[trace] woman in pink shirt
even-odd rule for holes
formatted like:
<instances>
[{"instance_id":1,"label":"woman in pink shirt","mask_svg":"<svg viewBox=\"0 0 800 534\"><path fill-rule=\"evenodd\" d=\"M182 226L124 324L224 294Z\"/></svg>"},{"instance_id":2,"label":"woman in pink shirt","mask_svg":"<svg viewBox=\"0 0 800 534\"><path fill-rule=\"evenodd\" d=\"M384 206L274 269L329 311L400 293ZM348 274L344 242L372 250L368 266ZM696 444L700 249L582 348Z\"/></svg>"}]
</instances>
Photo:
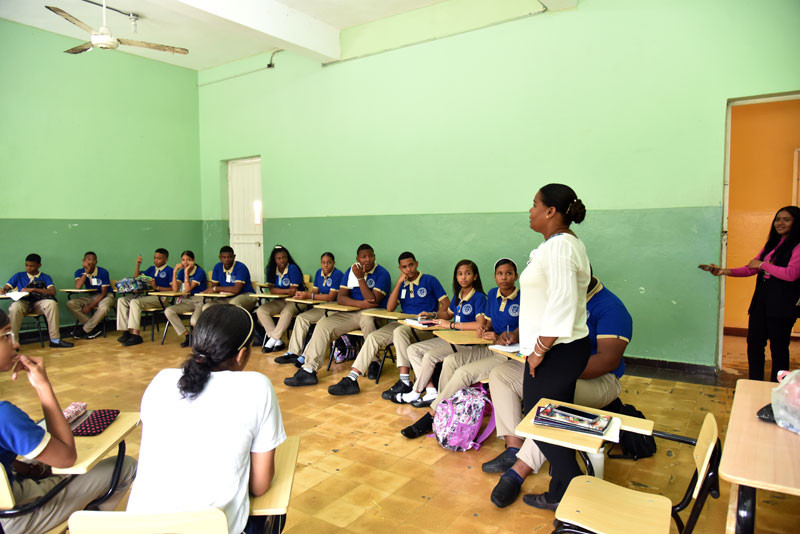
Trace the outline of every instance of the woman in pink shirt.
<instances>
[{"instance_id":1,"label":"woman in pink shirt","mask_svg":"<svg viewBox=\"0 0 800 534\"><path fill-rule=\"evenodd\" d=\"M745 266L732 269L712 265L699 266L717 276L724 275L738 277L757 275L756 287L750 304L747 343L749 378L755 380L764 380L765 347L769 339L772 359L770 381L777 381L776 377L778 370L788 370L790 362L789 351L790 336L798 313L797 303L800 298L800 224L800 208L791 205L780 209L776 214L766 243L758 255Z\"/></svg>"}]
</instances>

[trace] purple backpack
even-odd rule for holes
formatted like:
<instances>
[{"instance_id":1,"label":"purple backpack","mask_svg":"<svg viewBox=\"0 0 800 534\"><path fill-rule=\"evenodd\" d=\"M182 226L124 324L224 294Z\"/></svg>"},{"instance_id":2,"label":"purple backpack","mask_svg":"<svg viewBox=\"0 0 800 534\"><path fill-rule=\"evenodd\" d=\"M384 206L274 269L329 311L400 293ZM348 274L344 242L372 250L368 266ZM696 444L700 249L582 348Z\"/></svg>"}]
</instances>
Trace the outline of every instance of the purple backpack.
<instances>
[{"instance_id":1,"label":"purple backpack","mask_svg":"<svg viewBox=\"0 0 800 534\"><path fill-rule=\"evenodd\" d=\"M463 388L437 406L433 423L433 432L442 447L455 451L466 451L472 448L477 450L481 444L496 429L492 404L483 386ZM485 415L491 415L491 419L482 433L478 436Z\"/></svg>"}]
</instances>

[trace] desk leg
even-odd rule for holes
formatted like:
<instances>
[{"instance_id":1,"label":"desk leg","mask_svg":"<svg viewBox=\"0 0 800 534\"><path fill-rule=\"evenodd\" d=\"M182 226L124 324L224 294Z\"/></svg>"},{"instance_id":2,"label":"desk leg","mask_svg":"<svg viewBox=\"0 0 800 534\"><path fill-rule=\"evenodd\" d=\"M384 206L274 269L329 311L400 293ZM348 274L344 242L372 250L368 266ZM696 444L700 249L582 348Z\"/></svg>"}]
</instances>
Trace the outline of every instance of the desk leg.
<instances>
[{"instance_id":1,"label":"desk leg","mask_svg":"<svg viewBox=\"0 0 800 534\"><path fill-rule=\"evenodd\" d=\"M451 343L450 345L453 351L453 353L459 352L458 351L456 345Z\"/></svg>"},{"instance_id":2,"label":"desk leg","mask_svg":"<svg viewBox=\"0 0 800 534\"><path fill-rule=\"evenodd\" d=\"M87 505L86 509L92 510L110 498L115 491L118 485L125 456L126 448L125 442L123 439L119 444L117 457L109 488L106 494L93 501Z\"/></svg>"},{"instance_id":3,"label":"desk leg","mask_svg":"<svg viewBox=\"0 0 800 534\"><path fill-rule=\"evenodd\" d=\"M739 485L738 490L738 506L736 522L736 534L752 534L754 530L756 506L756 489L749 486Z\"/></svg>"},{"instance_id":4,"label":"desk leg","mask_svg":"<svg viewBox=\"0 0 800 534\"><path fill-rule=\"evenodd\" d=\"M589 476L595 476L594 468L587 454L583 451L577 451L583 461L586 467L586 474Z\"/></svg>"}]
</instances>

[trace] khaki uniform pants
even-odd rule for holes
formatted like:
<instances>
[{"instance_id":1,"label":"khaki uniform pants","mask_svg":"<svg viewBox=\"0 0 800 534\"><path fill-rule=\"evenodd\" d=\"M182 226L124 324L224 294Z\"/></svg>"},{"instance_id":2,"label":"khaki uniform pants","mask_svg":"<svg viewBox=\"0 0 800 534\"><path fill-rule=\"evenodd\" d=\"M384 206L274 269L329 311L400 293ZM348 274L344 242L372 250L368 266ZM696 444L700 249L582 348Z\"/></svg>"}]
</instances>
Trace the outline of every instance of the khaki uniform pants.
<instances>
[{"instance_id":1,"label":"khaki uniform pants","mask_svg":"<svg viewBox=\"0 0 800 534\"><path fill-rule=\"evenodd\" d=\"M180 303L167 307L164 314L179 336L184 335L187 331L181 320L180 314L188 312L193 312L189 323L194 327L202 311L203 303L202 297L198 295L193 295L188 297L184 297Z\"/></svg>"},{"instance_id":2,"label":"khaki uniform pants","mask_svg":"<svg viewBox=\"0 0 800 534\"><path fill-rule=\"evenodd\" d=\"M34 532L45 532L63 522L75 511L84 509L91 501L105 494L109 487L116 459L114 457L105 459L87 473L76 477L44 505L33 512L14 518L0 519L4 531L8 534L26 534ZM12 490L17 504L29 502L45 494L62 480L62 476L52 476L39 481L24 479L22 483L13 481ZM113 511L127 491L135 476L137 463L133 458L126 456L123 465L118 485L114 494L97 508L104 511Z\"/></svg>"},{"instance_id":3,"label":"khaki uniform pants","mask_svg":"<svg viewBox=\"0 0 800 534\"><path fill-rule=\"evenodd\" d=\"M106 316L109 310L114 306L115 300L113 295L109 294L99 302L92 315L91 318L82 312L81 308L95 299L89 297L79 297L68 300L66 304L68 308L76 317L83 326L84 331L88 333L92 331Z\"/></svg>"},{"instance_id":4,"label":"khaki uniform pants","mask_svg":"<svg viewBox=\"0 0 800 534\"><path fill-rule=\"evenodd\" d=\"M291 323L293 317L299 313L297 303L286 302L280 298L272 301L268 301L261 305L256 311L257 317L260 323L264 328L267 336L276 340L280 340L288 329ZM276 325L273 319L272 315L278 313L280 314Z\"/></svg>"},{"instance_id":5,"label":"khaki uniform pants","mask_svg":"<svg viewBox=\"0 0 800 534\"><path fill-rule=\"evenodd\" d=\"M202 307L201 312L216 304L228 304L240 306L247 310L248 312L252 312L255 307L255 299L247 294L239 294L234 297L222 298L214 298L207 302Z\"/></svg>"},{"instance_id":6,"label":"khaki uniform pants","mask_svg":"<svg viewBox=\"0 0 800 534\"><path fill-rule=\"evenodd\" d=\"M514 430L522 418L522 388L524 373L528 370L524 363L513 360L509 360L492 370L488 378L494 407L498 438L515 434ZM603 408L619 396L621 385L618 378L612 372L593 379L579 379L576 384L575 403L594 408ZM537 472L546 459L532 439L526 439L517 457Z\"/></svg>"},{"instance_id":7,"label":"khaki uniform pants","mask_svg":"<svg viewBox=\"0 0 800 534\"><path fill-rule=\"evenodd\" d=\"M409 347L407 353L416 378L414 385L414 391L419 393L423 392L433 376L436 364L444 360L447 355L454 354L451 345L443 339L437 337L428 340L415 343Z\"/></svg>"},{"instance_id":8,"label":"khaki uniform pants","mask_svg":"<svg viewBox=\"0 0 800 534\"><path fill-rule=\"evenodd\" d=\"M151 308L163 309L167 303L167 299L163 297L149 296L136 296L130 295L117 300L117 330L121 331L132 330L140 331L142 310Z\"/></svg>"},{"instance_id":9,"label":"khaki uniform pants","mask_svg":"<svg viewBox=\"0 0 800 534\"><path fill-rule=\"evenodd\" d=\"M365 337L375 331L374 317L364 316L360 310L355 312L339 312L327 317L322 318L317 324L311 339L303 352L306 358L304 366L307 370L317 371L321 366L323 359L329 355L331 342L351 330L360 329Z\"/></svg>"},{"instance_id":10,"label":"khaki uniform pants","mask_svg":"<svg viewBox=\"0 0 800 534\"><path fill-rule=\"evenodd\" d=\"M32 303L22 300L12 303L9 309L9 313L12 330L16 339L19 340L19 332L23 318L28 313L41 313L46 319L50 339L60 339L58 305L56 300L44 299Z\"/></svg>"},{"instance_id":11,"label":"khaki uniform pants","mask_svg":"<svg viewBox=\"0 0 800 534\"><path fill-rule=\"evenodd\" d=\"M397 367L410 367L410 363L407 355L409 347L418 340L414 336L415 331L409 326L393 321L375 331L367 337L352 367L363 374L366 374L370 363L379 359L379 354L390 344L394 344L397 358ZM430 337L433 335L428 331L417 331L417 337Z\"/></svg>"},{"instance_id":12,"label":"khaki uniform pants","mask_svg":"<svg viewBox=\"0 0 800 534\"><path fill-rule=\"evenodd\" d=\"M293 354L298 355L303 354L305 344L305 340L311 325L318 322L325 317L324 310L313 308L302 313L296 317L295 322L287 352Z\"/></svg>"},{"instance_id":13,"label":"khaki uniform pants","mask_svg":"<svg viewBox=\"0 0 800 534\"><path fill-rule=\"evenodd\" d=\"M507 358L489 350L484 344L480 346L468 346L458 347L459 352L447 356L444 360L439 382L439 387L437 397L430 407L434 412L439 403L455 394L457 391L487 378L494 367L507 360Z\"/></svg>"}]
</instances>

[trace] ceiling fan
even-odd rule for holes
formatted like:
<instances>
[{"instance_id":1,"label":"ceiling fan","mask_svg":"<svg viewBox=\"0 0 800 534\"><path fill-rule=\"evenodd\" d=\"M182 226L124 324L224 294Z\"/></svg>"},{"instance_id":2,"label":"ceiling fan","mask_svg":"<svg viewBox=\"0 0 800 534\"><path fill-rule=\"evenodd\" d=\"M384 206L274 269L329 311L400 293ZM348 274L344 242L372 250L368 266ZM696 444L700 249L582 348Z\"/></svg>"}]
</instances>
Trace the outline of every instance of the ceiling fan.
<instances>
[{"instance_id":1,"label":"ceiling fan","mask_svg":"<svg viewBox=\"0 0 800 534\"><path fill-rule=\"evenodd\" d=\"M45 6L47 9L60 16L87 32L91 35L90 41L74 47L65 51L65 53L78 54L96 47L103 49L117 49L119 45L133 46L186 55L189 51L184 48L177 47L141 41L113 37L109 29L106 25L106 2L103 0L103 6L102 14L103 18L102 25L98 31L58 7L49 6Z\"/></svg>"}]
</instances>

